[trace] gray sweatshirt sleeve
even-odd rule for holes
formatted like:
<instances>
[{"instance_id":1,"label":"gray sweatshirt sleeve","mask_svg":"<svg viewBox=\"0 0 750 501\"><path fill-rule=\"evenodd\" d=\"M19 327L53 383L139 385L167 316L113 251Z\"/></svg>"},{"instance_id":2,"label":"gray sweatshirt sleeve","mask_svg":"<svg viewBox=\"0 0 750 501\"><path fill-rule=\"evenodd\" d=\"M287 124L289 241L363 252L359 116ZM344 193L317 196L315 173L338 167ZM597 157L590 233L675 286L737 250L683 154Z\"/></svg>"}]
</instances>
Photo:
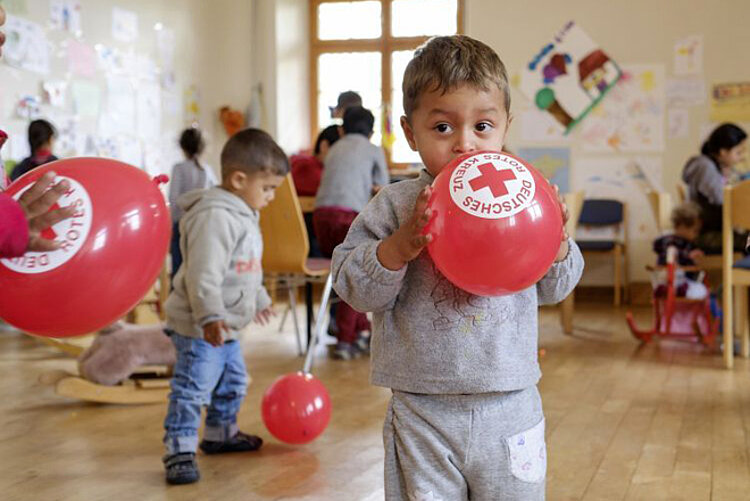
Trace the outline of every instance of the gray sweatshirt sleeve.
<instances>
[{"instance_id":1,"label":"gray sweatshirt sleeve","mask_svg":"<svg viewBox=\"0 0 750 501\"><path fill-rule=\"evenodd\" d=\"M260 286L257 293L256 304L256 313L260 312L269 307L272 303L271 299L266 289L262 284Z\"/></svg>"},{"instance_id":2,"label":"gray sweatshirt sleeve","mask_svg":"<svg viewBox=\"0 0 750 501\"><path fill-rule=\"evenodd\" d=\"M383 311L393 304L401 288L408 264L397 271L387 270L378 260L376 252L381 240L391 235L398 227L398 221L394 209L385 193L380 192L357 217L352 224L345 240L334 251L332 261L333 287L341 298L357 310L362 312L373 311Z\"/></svg>"},{"instance_id":3,"label":"gray sweatshirt sleeve","mask_svg":"<svg viewBox=\"0 0 750 501\"><path fill-rule=\"evenodd\" d=\"M178 213L177 199L183 192L183 180L184 174L182 169L180 169L178 164L173 167L170 180L169 187L168 199L173 222L177 222L177 218L175 217Z\"/></svg>"},{"instance_id":4,"label":"gray sweatshirt sleeve","mask_svg":"<svg viewBox=\"0 0 750 501\"><path fill-rule=\"evenodd\" d=\"M725 184L722 175L712 162L705 157L697 157L694 169L692 184L695 190L704 195L711 204L718 205L723 205L723 190Z\"/></svg>"},{"instance_id":5,"label":"gray sweatshirt sleeve","mask_svg":"<svg viewBox=\"0 0 750 501\"><path fill-rule=\"evenodd\" d=\"M185 233L188 259L182 266L186 266L185 275L185 287L194 321L200 325L204 325L208 321L227 318L222 293L222 285L232 257L233 230L227 218L218 217L215 213L221 209L203 210L191 219L189 228Z\"/></svg>"},{"instance_id":6,"label":"gray sweatshirt sleeve","mask_svg":"<svg viewBox=\"0 0 750 501\"><path fill-rule=\"evenodd\" d=\"M387 164L383 150L379 147L375 147L377 148L375 160L373 179L373 184L380 186L386 186L389 182L389 174Z\"/></svg>"},{"instance_id":7,"label":"gray sweatshirt sleeve","mask_svg":"<svg viewBox=\"0 0 750 501\"><path fill-rule=\"evenodd\" d=\"M537 291L540 304L552 304L560 302L570 294L578 283L581 277L584 266L584 261L580 250L575 242L569 238L568 240L569 250L568 255L561 261L553 264L547 273L537 284Z\"/></svg>"}]
</instances>

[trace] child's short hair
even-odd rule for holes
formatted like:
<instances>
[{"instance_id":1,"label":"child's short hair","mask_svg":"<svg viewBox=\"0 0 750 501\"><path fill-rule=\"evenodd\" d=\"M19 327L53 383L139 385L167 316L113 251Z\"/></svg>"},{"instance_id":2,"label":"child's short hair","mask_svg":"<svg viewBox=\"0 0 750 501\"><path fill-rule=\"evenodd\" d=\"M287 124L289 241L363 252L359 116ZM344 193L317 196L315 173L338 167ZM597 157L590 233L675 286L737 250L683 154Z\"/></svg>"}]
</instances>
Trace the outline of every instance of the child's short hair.
<instances>
[{"instance_id":1,"label":"child's short hair","mask_svg":"<svg viewBox=\"0 0 750 501\"><path fill-rule=\"evenodd\" d=\"M510 111L510 97L506 67L495 51L484 43L464 35L449 36L433 37L417 49L412 59L407 66L402 83L404 112L408 120L413 111L418 107L420 94L429 91L440 91L444 93L464 84L486 91L493 83L503 92L506 111Z\"/></svg>"},{"instance_id":2,"label":"child's short hair","mask_svg":"<svg viewBox=\"0 0 750 501\"><path fill-rule=\"evenodd\" d=\"M331 125L322 130L318 136L315 144L314 151L316 155L320 153L321 144L324 140L328 142L329 147L333 145L340 137L339 128L337 125Z\"/></svg>"},{"instance_id":3,"label":"child's short hair","mask_svg":"<svg viewBox=\"0 0 750 501\"><path fill-rule=\"evenodd\" d=\"M674 208L671 213L671 221L674 228L680 227L691 228L701 223L701 209L697 204L690 202L686 202L679 205Z\"/></svg>"},{"instance_id":4,"label":"child's short hair","mask_svg":"<svg viewBox=\"0 0 750 501\"><path fill-rule=\"evenodd\" d=\"M42 119L38 119L30 122L28 129L28 140L32 156L40 148L53 138L56 136L56 128L49 122Z\"/></svg>"},{"instance_id":5,"label":"child's short hair","mask_svg":"<svg viewBox=\"0 0 750 501\"><path fill-rule=\"evenodd\" d=\"M200 129L195 127L191 127L184 130L181 134L179 141L180 146L183 151L189 158L193 158L202 152L205 146Z\"/></svg>"},{"instance_id":6,"label":"child's short hair","mask_svg":"<svg viewBox=\"0 0 750 501\"><path fill-rule=\"evenodd\" d=\"M231 137L222 149L221 158L222 178L226 178L231 173L238 170L250 174L261 172L284 176L289 172L289 162L287 156L269 134L259 129L249 128L238 132Z\"/></svg>"},{"instance_id":7,"label":"child's short hair","mask_svg":"<svg viewBox=\"0 0 750 501\"><path fill-rule=\"evenodd\" d=\"M346 109L343 118L343 128L346 134L355 133L363 134L368 137L373 132L374 118L373 114L367 109L361 106L354 106Z\"/></svg>"}]
</instances>

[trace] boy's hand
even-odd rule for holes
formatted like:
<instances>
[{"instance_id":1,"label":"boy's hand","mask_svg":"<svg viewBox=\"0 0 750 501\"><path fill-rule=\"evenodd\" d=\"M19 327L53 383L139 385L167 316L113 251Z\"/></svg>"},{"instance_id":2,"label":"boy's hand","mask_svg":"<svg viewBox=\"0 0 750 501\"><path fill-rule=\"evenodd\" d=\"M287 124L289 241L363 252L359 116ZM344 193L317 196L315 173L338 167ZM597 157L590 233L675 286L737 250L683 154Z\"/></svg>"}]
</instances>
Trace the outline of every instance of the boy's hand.
<instances>
[{"instance_id":1,"label":"boy's hand","mask_svg":"<svg viewBox=\"0 0 750 501\"><path fill-rule=\"evenodd\" d=\"M223 333L230 331L221 319L216 321L210 322L204 325L203 328L204 337L205 341L215 347L220 346L224 344Z\"/></svg>"},{"instance_id":2,"label":"boy's hand","mask_svg":"<svg viewBox=\"0 0 750 501\"><path fill-rule=\"evenodd\" d=\"M569 219L569 212L562 196L559 192L559 188L557 185L553 185L553 187L557 196L562 215L563 232L560 246L554 262L559 262L565 259L569 251L568 238L568 232L566 226Z\"/></svg>"},{"instance_id":3,"label":"boy's hand","mask_svg":"<svg viewBox=\"0 0 750 501\"><path fill-rule=\"evenodd\" d=\"M51 211L49 210L69 188L69 183L64 180L50 187L54 181L56 174L50 170L33 183L31 187L21 195L18 201L22 208L28 221L29 237L27 251L36 251L41 252L54 250L60 248L61 242L50 240L41 236L43 231L63 220L72 217L75 213L75 207L69 206Z\"/></svg>"},{"instance_id":4,"label":"boy's hand","mask_svg":"<svg viewBox=\"0 0 750 501\"><path fill-rule=\"evenodd\" d=\"M271 317L275 316L275 313L270 306L256 313L255 322L262 326L264 326L268 324L271 318Z\"/></svg>"},{"instance_id":5,"label":"boy's hand","mask_svg":"<svg viewBox=\"0 0 750 501\"><path fill-rule=\"evenodd\" d=\"M700 249L693 249L688 255L695 263L696 265L700 265L701 262L705 256L705 253Z\"/></svg>"},{"instance_id":6,"label":"boy's hand","mask_svg":"<svg viewBox=\"0 0 750 501\"><path fill-rule=\"evenodd\" d=\"M416 258L427 244L432 241L432 235L422 233L430 218L431 210L426 207L432 191L430 186L426 186L418 196L411 218L390 236L383 240L377 248L377 258L385 268L395 271L400 269L410 261Z\"/></svg>"}]
</instances>

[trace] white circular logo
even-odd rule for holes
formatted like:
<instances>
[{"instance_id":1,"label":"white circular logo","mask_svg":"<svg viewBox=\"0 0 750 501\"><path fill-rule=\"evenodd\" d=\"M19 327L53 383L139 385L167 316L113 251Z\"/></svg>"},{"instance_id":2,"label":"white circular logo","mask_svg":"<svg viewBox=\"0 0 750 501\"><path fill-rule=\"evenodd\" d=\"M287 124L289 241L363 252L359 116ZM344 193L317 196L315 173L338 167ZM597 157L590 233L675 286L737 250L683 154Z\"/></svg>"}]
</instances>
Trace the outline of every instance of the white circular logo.
<instances>
[{"instance_id":1,"label":"white circular logo","mask_svg":"<svg viewBox=\"0 0 750 501\"><path fill-rule=\"evenodd\" d=\"M61 242L60 248L54 251L44 252L28 252L22 256L8 259L0 259L0 263L10 269L20 273L33 274L46 272L54 269L62 265L70 259L78 252L85 242L90 230L92 221L92 205L88 194L81 184L71 178L63 176L56 176L55 183L66 179L70 186L69 190L63 194L51 210L69 206L73 206L77 209L72 217L56 224L42 233L43 237ZM32 186L30 184L13 196L16 201L22 194Z\"/></svg>"},{"instance_id":2,"label":"white circular logo","mask_svg":"<svg viewBox=\"0 0 750 501\"><path fill-rule=\"evenodd\" d=\"M525 165L513 158L500 153L481 153L467 158L453 170L449 183L449 189L453 202L465 212L477 217L488 219L498 219L513 216L530 206L535 194L535 183L532 175Z\"/></svg>"}]
</instances>

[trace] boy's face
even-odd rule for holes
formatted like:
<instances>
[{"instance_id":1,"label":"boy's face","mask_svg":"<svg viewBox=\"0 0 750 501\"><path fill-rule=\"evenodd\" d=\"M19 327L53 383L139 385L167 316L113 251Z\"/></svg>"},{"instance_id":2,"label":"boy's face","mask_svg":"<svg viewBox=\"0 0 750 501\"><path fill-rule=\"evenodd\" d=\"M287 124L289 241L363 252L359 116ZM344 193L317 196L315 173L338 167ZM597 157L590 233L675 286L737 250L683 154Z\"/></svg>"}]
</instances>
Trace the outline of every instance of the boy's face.
<instances>
[{"instance_id":1,"label":"boy's face","mask_svg":"<svg viewBox=\"0 0 750 501\"><path fill-rule=\"evenodd\" d=\"M238 196L251 208L256 210L260 210L266 206L274 199L275 191L283 181L285 177L265 172L258 172L251 175L241 171L233 171L230 176L230 181L231 191Z\"/></svg>"},{"instance_id":2,"label":"boy's face","mask_svg":"<svg viewBox=\"0 0 750 501\"><path fill-rule=\"evenodd\" d=\"M401 117L401 124L410 147L418 152L428 172L435 177L449 161L463 154L483 150L498 151L502 150L509 124L511 120L505 107L503 92L493 84L487 91L463 85L444 94L439 91L426 92L420 95L418 107L414 110L409 121L405 117Z\"/></svg>"}]
</instances>

